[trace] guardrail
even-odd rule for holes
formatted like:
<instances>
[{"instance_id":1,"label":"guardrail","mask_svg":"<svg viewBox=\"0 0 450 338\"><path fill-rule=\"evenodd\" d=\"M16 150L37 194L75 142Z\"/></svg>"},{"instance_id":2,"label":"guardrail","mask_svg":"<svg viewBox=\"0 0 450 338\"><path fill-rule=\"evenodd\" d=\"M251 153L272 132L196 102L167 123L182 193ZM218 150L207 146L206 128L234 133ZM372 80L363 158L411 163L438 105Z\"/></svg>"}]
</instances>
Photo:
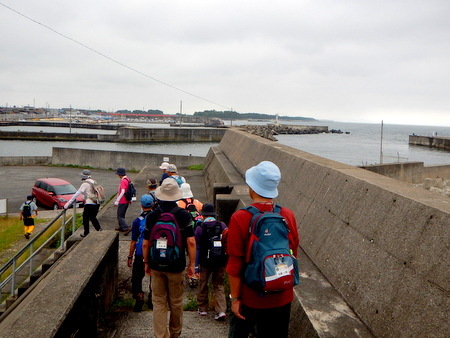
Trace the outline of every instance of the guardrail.
<instances>
[{"instance_id":1,"label":"guardrail","mask_svg":"<svg viewBox=\"0 0 450 338\"><path fill-rule=\"evenodd\" d=\"M35 236L25 245L10 259L0 269L0 293L2 293L4 287L9 283L11 288L10 294L13 298L16 294L17 284L17 276L20 271L25 268L28 263L29 265L28 273L26 276L25 280L31 276L34 270L33 259L51 242L60 234L60 242L59 249L63 251L65 250L65 232L67 224L72 220L72 233L74 233L76 229L76 204L73 204L73 215L66 220L66 214L67 210L63 209L44 229ZM34 249L34 245L52 225L60 219L62 218L61 226L47 239L36 249ZM3 279L2 275L6 273L11 270L9 275ZM24 259L21 257L29 251L28 257Z\"/></svg>"}]
</instances>

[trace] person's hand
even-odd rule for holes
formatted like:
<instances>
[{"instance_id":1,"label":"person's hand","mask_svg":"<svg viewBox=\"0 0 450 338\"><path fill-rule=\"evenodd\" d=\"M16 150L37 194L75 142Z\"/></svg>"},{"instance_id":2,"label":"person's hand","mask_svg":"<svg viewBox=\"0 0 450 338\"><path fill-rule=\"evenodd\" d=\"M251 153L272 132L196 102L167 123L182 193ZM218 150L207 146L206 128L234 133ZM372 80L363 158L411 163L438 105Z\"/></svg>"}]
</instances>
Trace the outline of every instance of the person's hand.
<instances>
[{"instance_id":1,"label":"person's hand","mask_svg":"<svg viewBox=\"0 0 450 338\"><path fill-rule=\"evenodd\" d=\"M188 277L194 277L195 273L195 268L193 264L191 266L191 263L188 267L187 271Z\"/></svg>"},{"instance_id":2,"label":"person's hand","mask_svg":"<svg viewBox=\"0 0 450 338\"><path fill-rule=\"evenodd\" d=\"M151 268L147 265L149 264L145 264L145 271L148 276L151 276Z\"/></svg>"},{"instance_id":3,"label":"person's hand","mask_svg":"<svg viewBox=\"0 0 450 338\"><path fill-rule=\"evenodd\" d=\"M131 268L132 266L133 258L128 257L127 260L127 266Z\"/></svg>"},{"instance_id":4,"label":"person's hand","mask_svg":"<svg viewBox=\"0 0 450 338\"><path fill-rule=\"evenodd\" d=\"M240 313L241 307L241 302L240 300L236 300L231 302L231 311L240 319L245 320L246 318Z\"/></svg>"},{"instance_id":5,"label":"person's hand","mask_svg":"<svg viewBox=\"0 0 450 338\"><path fill-rule=\"evenodd\" d=\"M67 210L69 207L71 205L67 202L64 206L63 208Z\"/></svg>"},{"instance_id":6,"label":"person's hand","mask_svg":"<svg viewBox=\"0 0 450 338\"><path fill-rule=\"evenodd\" d=\"M115 206L118 206L119 204L120 203L116 200L114 203Z\"/></svg>"},{"instance_id":7,"label":"person's hand","mask_svg":"<svg viewBox=\"0 0 450 338\"><path fill-rule=\"evenodd\" d=\"M23 218L22 214L21 216L20 214L19 220L22 220Z\"/></svg>"}]
</instances>

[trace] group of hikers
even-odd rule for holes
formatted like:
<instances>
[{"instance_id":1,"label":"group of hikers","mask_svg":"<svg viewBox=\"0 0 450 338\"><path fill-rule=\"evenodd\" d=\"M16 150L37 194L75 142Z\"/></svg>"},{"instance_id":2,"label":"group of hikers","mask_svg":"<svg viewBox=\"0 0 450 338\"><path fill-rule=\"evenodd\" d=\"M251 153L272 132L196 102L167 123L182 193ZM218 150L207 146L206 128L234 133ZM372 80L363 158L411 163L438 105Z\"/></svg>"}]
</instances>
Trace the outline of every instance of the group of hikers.
<instances>
[{"instance_id":1,"label":"group of hikers","mask_svg":"<svg viewBox=\"0 0 450 338\"><path fill-rule=\"evenodd\" d=\"M149 178L146 183L148 192L140 197L141 213L129 226L124 218L130 203L135 199L136 191L124 168L115 170L120 180L118 191L114 204L117 208L118 231L132 235L126 264L132 269L132 293L135 300L133 311L141 312L145 303L142 282L146 273L150 278L147 307L153 310L153 331L155 337L179 337L182 329L184 282L187 273L190 286L197 288L198 315L207 317L209 307L208 282L211 278L214 294L214 319L224 321L227 317L227 305L224 283L227 274L230 291L229 337L288 337L291 302L293 298L293 288L299 281L297 254L299 238L296 220L291 210L274 203L281 178L281 172L275 164L269 161L264 161L246 170L245 178L252 204L233 213L228 224L220 221L213 203L203 203L194 197L189 183L178 172L176 165L163 162L160 167L163 172L161 179ZM69 208L79 194L83 194L85 201L83 216L84 236L89 235L89 221L98 232L102 229L96 217L99 209L98 197L103 191L92 178L89 170L82 170L81 177L83 182L78 191L64 207Z\"/></svg>"}]
</instances>

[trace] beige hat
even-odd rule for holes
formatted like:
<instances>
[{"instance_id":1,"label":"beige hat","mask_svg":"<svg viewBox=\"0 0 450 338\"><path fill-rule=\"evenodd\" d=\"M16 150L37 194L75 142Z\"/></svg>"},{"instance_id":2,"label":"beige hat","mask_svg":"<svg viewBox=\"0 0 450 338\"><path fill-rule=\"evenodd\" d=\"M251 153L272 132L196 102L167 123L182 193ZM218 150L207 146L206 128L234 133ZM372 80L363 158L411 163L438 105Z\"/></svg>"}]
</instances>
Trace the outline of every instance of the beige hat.
<instances>
[{"instance_id":1,"label":"beige hat","mask_svg":"<svg viewBox=\"0 0 450 338\"><path fill-rule=\"evenodd\" d=\"M191 190L190 184L188 183L182 183L180 187L182 194L182 198L184 199L189 198L193 198L193 194Z\"/></svg>"},{"instance_id":2,"label":"beige hat","mask_svg":"<svg viewBox=\"0 0 450 338\"><path fill-rule=\"evenodd\" d=\"M182 194L181 189L180 189L176 180L170 178L166 178L162 183L160 187L159 187L155 190L155 194L156 198L162 201L177 201L181 199L182 198Z\"/></svg>"}]
</instances>

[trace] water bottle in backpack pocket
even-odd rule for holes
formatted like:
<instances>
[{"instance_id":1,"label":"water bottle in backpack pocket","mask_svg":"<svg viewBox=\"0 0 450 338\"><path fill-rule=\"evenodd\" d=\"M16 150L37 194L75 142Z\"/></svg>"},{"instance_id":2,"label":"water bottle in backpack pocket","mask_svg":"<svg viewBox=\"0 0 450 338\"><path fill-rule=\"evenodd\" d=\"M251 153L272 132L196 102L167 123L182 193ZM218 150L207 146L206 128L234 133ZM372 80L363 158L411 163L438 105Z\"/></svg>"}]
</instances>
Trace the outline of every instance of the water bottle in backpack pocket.
<instances>
[{"instance_id":1,"label":"water bottle in backpack pocket","mask_svg":"<svg viewBox=\"0 0 450 338\"><path fill-rule=\"evenodd\" d=\"M244 276L244 283L256 290L263 293L270 293L283 291L293 287L299 283L299 274L297 260L292 254L289 244L289 229L284 217L280 215L281 207L275 204L273 211L269 212L262 212L252 205L244 209L248 211L253 215L251 221L249 229L250 235L250 239L247 250L246 264L246 268Z\"/></svg>"}]
</instances>

